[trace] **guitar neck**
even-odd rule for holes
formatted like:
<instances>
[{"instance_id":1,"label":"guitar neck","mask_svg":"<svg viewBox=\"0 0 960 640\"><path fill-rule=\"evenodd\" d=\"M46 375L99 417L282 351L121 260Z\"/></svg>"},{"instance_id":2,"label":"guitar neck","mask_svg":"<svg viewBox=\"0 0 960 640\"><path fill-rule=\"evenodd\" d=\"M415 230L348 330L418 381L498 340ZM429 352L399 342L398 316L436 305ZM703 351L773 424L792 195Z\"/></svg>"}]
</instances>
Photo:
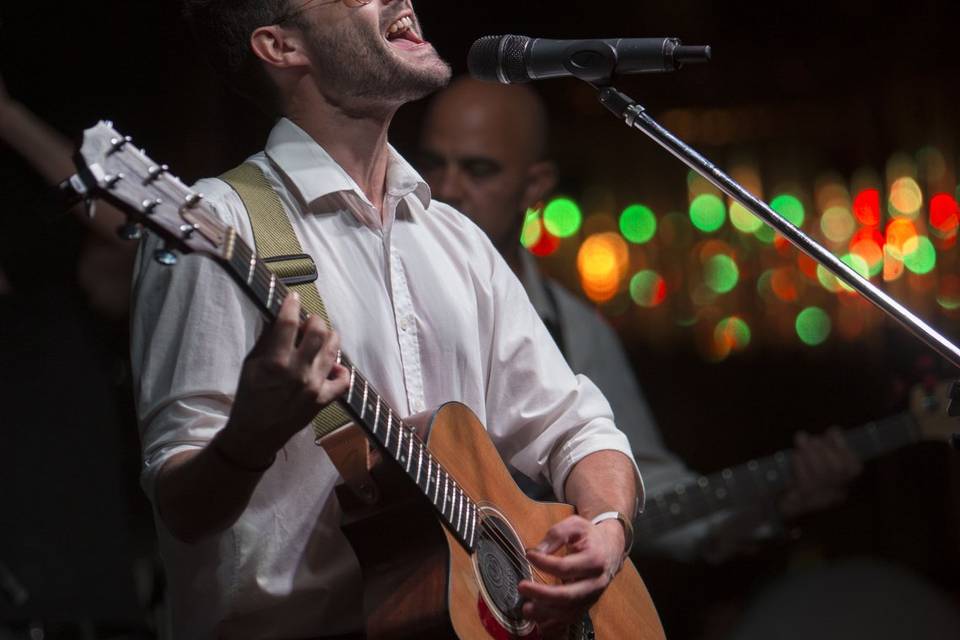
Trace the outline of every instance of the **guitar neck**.
<instances>
[{"instance_id":1,"label":"guitar neck","mask_svg":"<svg viewBox=\"0 0 960 640\"><path fill-rule=\"evenodd\" d=\"M755 460L680 484L647 497L646 509L636 522L637 535L653 539L693 522L729 509L740 508L766 500L782 492L791 480L793 449L786 449L769 456ZM867 424L844 433L847 444L862 461L867 461L918 440L915 418L908 412Z\"/></svg>"},{"instance_id":2,"label":"guitar neck","mask_svg":"<svg viewBox=\"0 0 960 640\"><path fill-rule=\"evenodd\" d=\"M441 466L415 431L404 424L397 413L349 359L341 352L337 362L350 371L350 384L346 395L340 401L345 410L368 434L385 456L399 465L433 506L447 527L468 550L474 549L477 533L478 507L451 475ZM236 233L235 229L230 229L221 259L226 269L271 321L275 320L283 303L290 291L245 242ZM308 314L301 309L301 319L306 320Z\"/></svg>"}]
</instances>

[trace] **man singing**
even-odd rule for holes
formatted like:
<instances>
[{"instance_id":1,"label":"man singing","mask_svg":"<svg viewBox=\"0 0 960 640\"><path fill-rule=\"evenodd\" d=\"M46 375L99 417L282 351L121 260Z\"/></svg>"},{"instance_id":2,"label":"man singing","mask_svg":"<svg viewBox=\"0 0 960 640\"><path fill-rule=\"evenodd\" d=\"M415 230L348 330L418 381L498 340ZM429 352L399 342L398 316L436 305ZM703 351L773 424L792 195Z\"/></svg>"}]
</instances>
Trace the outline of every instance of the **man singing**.
<instances>
[{"instance_id":1,"label":"man singing","mask_svg":"<svg viewBox=\"0 0 960 640\"><path fill-rule=\"evenodd\" d=\"M447 84L450 69L424 39L409 0L186 0L187 17L211 59L237 90L279 118L262 151L249 159L277 192L303 249L318 263L318 284L333 326L342 331L343 348L392 406L412 414L454 399L469 406L486 426L499 451L517 471L550 485L558 497L576 505L579 515L557 524L528 558L540 570L565 578L560 586L521 582L524 614L549 634L561 628L596 599L619 569L628 537L618 518L591 523L596 514L616 511L632 519L641 486L626 438L615 427L608 402L587 378L573 375L514 275L482 231L452 208L432 200L427 183L387 144L387 130L396 109ZM294 295L284 303L278 321L267 327L254 306L212 260L188 257L172 270L155 265L150 259L156 239L140 249L131 344L144 458L143 484L156 509L160 542L170 582L173 636L177 638L321 638L363 633L359 564L339 529L340 509L333 492L339 475L306 426L320 409L345 392L348 372L334 362L341 338L315 317L298 327L299 303ZM196 187L248 243L254 243L246 210L238 195L220 179L202 180Z\"/></svg>"}]
</instances>

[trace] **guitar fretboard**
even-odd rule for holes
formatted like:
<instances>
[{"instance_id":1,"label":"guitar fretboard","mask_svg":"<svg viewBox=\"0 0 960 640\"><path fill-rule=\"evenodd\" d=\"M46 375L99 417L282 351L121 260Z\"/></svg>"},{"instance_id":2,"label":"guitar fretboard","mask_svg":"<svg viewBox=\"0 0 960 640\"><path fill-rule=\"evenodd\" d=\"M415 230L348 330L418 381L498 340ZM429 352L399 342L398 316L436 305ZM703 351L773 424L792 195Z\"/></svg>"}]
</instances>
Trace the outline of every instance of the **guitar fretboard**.
<instances>
[{"instance_id":1,"label":"guitar fretboard","mask_svg":"<svg viewBox=\"0 0 960 640\"><path fill-rule=\"evenodd\" d=\"M637 538L651 540L698 520L728 509L743 507L766 499L783 491L791 480L792 450L784 450L767 457L750 461L745 464L695 479L647 496L645 512L635 522ZM916 441L916 422L910 413L904 413L851 430L844 434L847 444L860 459L865 461L879 456Z\"/></svg>"},{"instance_id":2,"label":"guitar fretboard","mask_svg":"<svg viewBox=\"0 0 960 640\"><path fill-rule=\"evenodd\" d=\"M451 475L447 472L431 453L417 433L402 422L399 416L355 366L341 353L338 362L350 371L350 383L348 391L341 403L357 424L361 425L378 445L381 451L400 466L434 507L448 528L467 549L472 551L475 545L479 520L478 507ZM223 256L230 273L256 302L269 318L275 319L289 290L247 244L231 229L228 234ZM309 316L301 310L302 320Z\"/></svg>"}]
</instances>

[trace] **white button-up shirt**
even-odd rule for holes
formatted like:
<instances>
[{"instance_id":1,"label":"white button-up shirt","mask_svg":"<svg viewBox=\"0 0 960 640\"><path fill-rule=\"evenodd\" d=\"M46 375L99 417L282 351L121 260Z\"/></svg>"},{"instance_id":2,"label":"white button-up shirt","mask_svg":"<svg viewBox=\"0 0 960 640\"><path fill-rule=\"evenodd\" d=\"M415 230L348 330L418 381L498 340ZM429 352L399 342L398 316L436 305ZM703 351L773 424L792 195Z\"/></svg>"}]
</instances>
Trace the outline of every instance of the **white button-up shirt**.
<instances>
[{"instance_id":1,"label":"white button-up shirt","mask_svg":"<svg viewBox=\"0 0 960 640\"><path fill-rule=\"evenodd\" d=\"M517 280L481 231L457 211L430 198L429 188L416 172L391 148L382 216L345 171L300 128L282 119L271 132L265 151L248 160L262 169L281 199L302 246L317 262L319 289L344 351L394 408L413 414L455 399L476 412L502 456L525 475L550 483L559 497L572 466L589 453L610 448L631 455L627 439L615 428L609 404L589 379L572 374ZM359 565L339 527L339 508L333 493L338 473L306 429L290 440L258 485L246 510L231 529L193 546L175 541L158 518L159 538L170 582L173 637L297 638L354 631L362 628ZM265 324L257 309L214 261L187 255L173 268L160 267L151 260L156 238L142 247L135 281L132 352L144 462L143 486L152 500L159 468L176 452L202 448L227 421L242 364ZM250 223L238 195L220 180L210 179L197 184L223 221L253 245Z\"/></svg>"}]
</instances>

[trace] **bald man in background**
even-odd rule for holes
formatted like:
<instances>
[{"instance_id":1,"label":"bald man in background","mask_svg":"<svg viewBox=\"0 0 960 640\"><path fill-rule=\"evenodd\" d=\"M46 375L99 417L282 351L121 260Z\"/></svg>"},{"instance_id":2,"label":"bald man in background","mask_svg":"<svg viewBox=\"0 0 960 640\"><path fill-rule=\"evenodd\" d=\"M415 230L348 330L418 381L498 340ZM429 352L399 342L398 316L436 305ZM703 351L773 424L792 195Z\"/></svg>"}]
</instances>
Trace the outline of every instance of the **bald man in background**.
<instances>
[{"instance_id":1,"label":"bald man in background","mask_svg":"<svg viewBox=\"0 0 960 640\"><path fill-rule=\"evenodd\" d=\"M420 169L434 196L464 213L483 229L522 283L533 304L575 373L585 375L599 387L611 404L619 428L628 436L643 477L648 497L698 477L666 448L617 335L594 308L541 272L532 255L518 242L526 211L541 204L557 185L557 168L548 155L548 115L540 97L527 86L489 83L460 77L431 101L420 139ZM860 464L837 431L821 436L798 435L794 463L795 486L784 495L774 509L764 506L739 514L724 513L711 520L695 523L654 543L655 549L685 559L701 553L716 560L727 556L779 526L779 516L792 517L833 504L844 497L846 484L860 472ZM516 472L518 483L532 498L550 498L549 487L539 487Z\"/></svg>"}]
</instances>

